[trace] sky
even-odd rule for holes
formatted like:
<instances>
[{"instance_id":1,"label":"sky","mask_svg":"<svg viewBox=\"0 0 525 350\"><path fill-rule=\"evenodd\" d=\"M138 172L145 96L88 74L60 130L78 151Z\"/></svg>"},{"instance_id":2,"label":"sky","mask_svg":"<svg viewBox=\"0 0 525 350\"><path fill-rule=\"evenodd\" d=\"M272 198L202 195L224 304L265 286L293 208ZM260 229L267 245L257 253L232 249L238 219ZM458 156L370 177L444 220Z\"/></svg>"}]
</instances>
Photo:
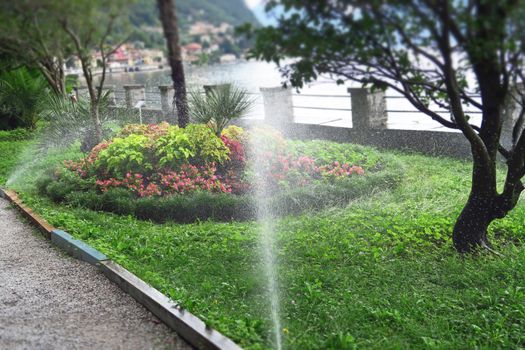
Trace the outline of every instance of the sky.
<instances>
[{"instance_id":1,"label":"sky","mask_svg":"<svg viewBox=\"0 0 525 350\"><path fill-rule=\"evenodd\" d=\"M276 24L276 19L281 12L281 11L277 10L273 10L273 12L269 14L265 12L265 7L264 5L267 0L243 0L246 4L252 11L261 24L265 26L272 26Z\"/></svg>"},{"instance_id":2,"label":"sky","mask_svg":"<svg viewBox=\"0 0 525 350\"><path fill-rule=\"evenodd\" d=\"M246 5L250 8L254 8L255 7L262 2L264 1L262 0L245 0Z\"/></svg>"}]
</instances>

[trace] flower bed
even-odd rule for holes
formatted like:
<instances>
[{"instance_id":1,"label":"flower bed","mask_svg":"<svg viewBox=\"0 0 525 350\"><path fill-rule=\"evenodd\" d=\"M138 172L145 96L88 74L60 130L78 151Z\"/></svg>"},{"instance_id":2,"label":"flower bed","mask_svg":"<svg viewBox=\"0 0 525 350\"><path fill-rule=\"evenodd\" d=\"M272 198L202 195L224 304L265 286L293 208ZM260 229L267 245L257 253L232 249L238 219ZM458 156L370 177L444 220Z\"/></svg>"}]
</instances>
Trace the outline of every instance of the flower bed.
<instances>
[{"instance_id":1,"label":"flower bed","mask_svg":"<svg viewBox=\"0 0 525 350\"><path fill-rule=\"evenodd\" d=\"M63 202L92 209L109 211L157 221L175 220L184 222L211 218L219 220L242 220L252 218L254 213L253 194L256 168L271 191L271 205L280 214L299 212L305 209L342 204L370 190L370 186L390 186L396 182L396 176L382 176L387 160L379 158L372 149L355 146L351 147L323 142L330 148L337 151L338 159L332 158L334 151L328 156L318 157L321 148L314 142L304 143L286 140L275 130L264 128L255 129L248 133L236 126L227 127L219 138L207 126L193 124L183 129L166 123L156 125L127 125L114 139L99 144L85 157L77 161L66 161L63 165L38 181L39 190L57 202Z\"/></svg>"}]
</instances>

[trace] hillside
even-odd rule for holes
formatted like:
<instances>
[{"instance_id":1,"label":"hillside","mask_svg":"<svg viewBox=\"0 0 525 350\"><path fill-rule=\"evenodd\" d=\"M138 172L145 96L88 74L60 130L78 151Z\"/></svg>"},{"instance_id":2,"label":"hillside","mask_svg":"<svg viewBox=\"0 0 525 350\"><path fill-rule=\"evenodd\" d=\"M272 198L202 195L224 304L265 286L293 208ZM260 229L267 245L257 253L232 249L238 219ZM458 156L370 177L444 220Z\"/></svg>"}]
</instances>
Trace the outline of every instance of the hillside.
<instances>
[{"instance_id":1,"label":"hillside","mask_svg":"<svg viewBox=\"0 0 525 350\"><path fill-rule=\"evenodd\" d=\"M255 16L245 4L243 0L177 0L176 3L179 19L183 28L190 24L200 20L206 21L215 24L226 22L236 26L247 22L258 23ZM132 7L132 21L135 26L159 26L158 13L155 0L138 0Z\"/></svg>"}]
</instances>

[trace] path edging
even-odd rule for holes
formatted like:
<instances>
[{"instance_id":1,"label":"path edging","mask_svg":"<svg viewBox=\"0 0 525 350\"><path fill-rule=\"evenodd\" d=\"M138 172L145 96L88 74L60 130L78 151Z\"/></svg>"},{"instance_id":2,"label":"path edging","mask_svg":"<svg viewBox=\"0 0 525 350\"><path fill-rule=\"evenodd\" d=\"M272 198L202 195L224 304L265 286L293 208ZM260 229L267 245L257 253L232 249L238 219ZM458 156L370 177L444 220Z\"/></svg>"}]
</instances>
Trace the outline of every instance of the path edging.
<instances>
[{"instance_id":1,"label":"path edging","mask_svg":"<svg viewBox=\"0 0 525 350\"><path fill-rule=\"evenodd\" d=\"M52 243L68 253L70 255L79 260L84 261L93 265L97 265L102 261L108 260L107 256L98 251L82 241L75 239L71 235L64 231L55 229L51 231L51 241Z\"/></svg>"},{"instance_id":2,"label":"path edging","mask_svg":"<svg viewBox=\"0 0 525 350\"><path fill-rule=\"evenodd\" d=\"M79 260L85 261L98 267L107 278L116 284L125 292L131 296L197 349L224 350L241 350L243 349L230 339L208 326L200 319L189 312L179 307L165 295L142 280L118 264L110 260L103 254L89 245L72 237L71 235L64 231L56 229L44 219L34 212L21 201L15 191L0 188L0 197L7 199L37 228L55 245Z\"/></svg>"}]
</instances>

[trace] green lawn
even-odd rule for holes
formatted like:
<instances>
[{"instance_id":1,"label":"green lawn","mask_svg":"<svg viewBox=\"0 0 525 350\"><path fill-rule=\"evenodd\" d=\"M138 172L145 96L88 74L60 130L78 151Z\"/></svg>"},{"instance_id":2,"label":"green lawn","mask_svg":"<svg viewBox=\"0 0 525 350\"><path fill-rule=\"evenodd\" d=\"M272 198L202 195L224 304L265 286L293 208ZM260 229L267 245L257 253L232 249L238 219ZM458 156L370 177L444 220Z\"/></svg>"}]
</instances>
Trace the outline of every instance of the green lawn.
<instances>
[{"instance_id":1,"label":"green lawn","mask_svg":"<svg viewBox=\"0 0 525 350\"><path fill-rule=\"evenodd\" d=\"M402 184L391 192L377 192L351 203L345 208L337 208L285 218L277 222L279 271L281 292L283 337L286 349L466 349L525 348L525 251L520 243L524 236L525 206L522 202L508 217L493 224L491 231L496 247L506 257L484 256L461 258L452 249L450 235L454 220L466 199L469 186L470 164L466 162L397 153L396 157L405 164L406 172ZM27 186L21 195L24 200L51 223L88 242L172 298L247 349L267 349L271 344L270 327L264 294L265 284L258 263L256 225L250 222L238 223L155 224L126 217L57 205L38 196ZM14 160L28 141L0 142L0 180L4 181L13 168ZM54 162L61 157L55 154Z\"/></svg>"}]
</instances>

